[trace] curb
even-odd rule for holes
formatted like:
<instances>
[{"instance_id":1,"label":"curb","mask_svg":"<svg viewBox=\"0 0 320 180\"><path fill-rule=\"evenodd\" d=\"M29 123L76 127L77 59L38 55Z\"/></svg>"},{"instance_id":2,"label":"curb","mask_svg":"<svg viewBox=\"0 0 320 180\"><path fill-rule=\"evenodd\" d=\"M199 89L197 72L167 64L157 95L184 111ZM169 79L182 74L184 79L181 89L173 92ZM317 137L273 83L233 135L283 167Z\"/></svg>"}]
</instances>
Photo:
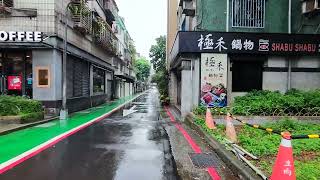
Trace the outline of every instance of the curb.
<instances>
[{"instance_id":1,"label":"curb","mask_svg":"<svg viewBox=\"0 0 320 180\"><path fill-rule=\"evenodd\" d=\"M44 120L32 123L26 124L28 125L23 125L19 127L13 128L0 132L0 136L5 135L12 133L16 131L22 130L27 128L35 126L46 123L52 121L57 120L60 118L58 117L54 117ZM145 92L138 93L136 98L133 99L135 99L146 92L148 91L143 91Z\"/></svg>"},{"instance_id":2,"label":"curb","mask_svg":"<svg viewBox=\"0 0 320 180\"><path fill-rule=\"evenodd\" d=\"M212 137L208 135L197 125L193 122L193 116L194 115L190 114L185 118L185 124L186 124L194 130L201 136L199 137L203 137L204 139L213 149L225 163L232 171L240 177L240 179L248 179L252 180L261 179L261 177L257 175L256 174L253 170L246 166L239 160L229 151L221 144L216 140Z\"/></svg>"},{"instance_id":3,"label":"curb","mask_svg":"<svg viewBox=\"0 0 320 180\"><path fill-rule=\"evenodd\" d=\"M23 125L19 127L13 128L0 132L0 136L9 134L13 132L25 129L31 127L46 123L52 121L56 120L59 118L57 117L54 117L44 120L32 123L26 124L28 125Z\"/></svg>"}]
</instances>

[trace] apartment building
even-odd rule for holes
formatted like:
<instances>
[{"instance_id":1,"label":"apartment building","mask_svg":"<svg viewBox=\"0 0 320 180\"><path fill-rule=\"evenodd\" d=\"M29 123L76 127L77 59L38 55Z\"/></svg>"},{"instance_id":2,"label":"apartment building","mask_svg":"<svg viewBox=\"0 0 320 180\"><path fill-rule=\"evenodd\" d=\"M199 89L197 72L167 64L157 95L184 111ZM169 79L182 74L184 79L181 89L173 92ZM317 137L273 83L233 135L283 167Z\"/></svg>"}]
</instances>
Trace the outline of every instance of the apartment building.
<instances>
[{"instance_id":1,"label":"apartment building","mask_svg":"<svg viewBox=\"0 0 320 180\"><path fill-rule=\"evenodd\" d=\"M253 90L268 90L285 92L293 88L305 90L320 88L320 15L319 0L234 0L178 0L175 12L177 16L177 26L178 30L172 48L168 51L167 58L170 75L170 96L174 104L181 109L182 115L186 115L195 106L201 104L211 107L222 107L231 104L235 96L242 96ZM167 22L176 21L174 17ZM173 33L169 30L168 34Z\"/></svg>"},{"instance_id":2,"label":"apartment building","mask_svg":"<svg viewBox=\"0 0 320 180\"><path fill-rule=\"evenodd\" d=\"M103 103L107 100L117 97L115 91L117 64L128 64L127 68L130 68L130 58L123 58L120 56L122 49L128 50L129 48L120 46L124 42L117 37L116 24L118 17L118 8L114 0L0 0L0 94L25 95L37 100L40 100L50 113L58 113L61 107L62 101L62 86L63 76L62 72L64 44L62 40L67 39L67 59L66 63L67 73L67 109L72 112ZM134 73L133 72L129 78L132 84L134 80ZM125 71L125 69L120 69L120 72ZM67 38L65 33L67 29Z\"/></svg>"}]
</instances>

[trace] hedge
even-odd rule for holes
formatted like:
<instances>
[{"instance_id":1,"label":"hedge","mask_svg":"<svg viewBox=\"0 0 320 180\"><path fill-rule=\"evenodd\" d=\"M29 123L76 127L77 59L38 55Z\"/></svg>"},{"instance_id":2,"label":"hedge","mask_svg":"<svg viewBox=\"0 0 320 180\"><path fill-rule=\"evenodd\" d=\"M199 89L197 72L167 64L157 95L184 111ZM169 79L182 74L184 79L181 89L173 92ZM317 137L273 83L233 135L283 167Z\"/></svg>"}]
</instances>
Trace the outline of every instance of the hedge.
<instances>
[{"instance_id":1,"label":"hedge","mask_svg":"<svg viewBox=\"0 0 320 180\"><path fill-rule=\"evenodd\" d=\"M43 112L42 104L39 102L35 100L33 100L18 96L0 96L0 116L10 116L21 115L38 112Z\"/></svg>"},{"instance_id":2,"label":"hedge","mask_svg":"<svg viewBox=\"0 0 320 180\"><path fill-rule=\"evenodd\" d=\"M320 115L320 90L304 91L297 90L293 89L284 94L279 92L263 91L254 91L250 92L245 96L240 97L236 97L231 107L221 108L214 108L210 111L216 115L223 114L227 111L237 115L307 115ZM201 106L194 109L194 113L198 115L204 115L206 108Z\"/></svg>"}]
</instances>

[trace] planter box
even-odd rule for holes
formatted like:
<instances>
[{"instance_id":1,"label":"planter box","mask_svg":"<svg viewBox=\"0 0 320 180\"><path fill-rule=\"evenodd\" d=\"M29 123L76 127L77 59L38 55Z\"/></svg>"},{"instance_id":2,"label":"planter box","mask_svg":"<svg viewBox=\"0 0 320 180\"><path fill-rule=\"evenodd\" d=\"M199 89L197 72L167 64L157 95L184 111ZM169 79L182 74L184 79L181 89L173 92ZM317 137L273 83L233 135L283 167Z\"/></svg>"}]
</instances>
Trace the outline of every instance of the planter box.
<instances>
[{"instance_id":1,"label":"planter box","mask_svg":"<svg viewBox=\"0 0 320 180\"><path fill-rule=\"evenodd\" d=\"M35 122L40 121L44 119L44 113L42 112L38 112L34 113L31 113L22 115L12 116L0 116L0 124L21 124Z\"/></svg>"},{"instance_id":2,"label":"planter box","mask_svg":"<svg viewBox=\"0 0 320 180\"><path fill-rule=\"evenodd\" d=\"M21 116L0 116L0 124L20 124Z\"/></svg>"}]
</instances>

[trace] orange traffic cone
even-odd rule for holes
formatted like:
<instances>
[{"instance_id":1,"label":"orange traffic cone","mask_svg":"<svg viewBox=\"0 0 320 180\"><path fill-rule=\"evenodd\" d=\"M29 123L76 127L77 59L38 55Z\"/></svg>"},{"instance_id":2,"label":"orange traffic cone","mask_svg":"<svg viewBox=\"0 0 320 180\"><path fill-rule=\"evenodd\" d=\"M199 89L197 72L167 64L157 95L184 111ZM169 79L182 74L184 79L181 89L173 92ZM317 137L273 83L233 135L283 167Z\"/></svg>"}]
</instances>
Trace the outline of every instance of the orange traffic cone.
<instances>
[{"instance_id":1,"label":"orange traffic cone","mask_svg":"<svg viewBox=\"0 0 320 180\"><path fill-rule=\"evenodd\" d=\"M226 132L227 140L228 138L231 142L236 143L237 141L237 137L236 132L234 126L232 122L232 118L230 113L228 113L226 117Z\"/></svg>"},{"instance_id":2,"label":"orange traffic cone","mask_svg":"<svg viewBox=\"0 0 320 180\"><path fill-rule=\"evenodd\" d=\"M206 115L206 124L209 129L216 129L215 123L212 116L211 112L209 108L207 108Z\"/></svg>"},{"instance_id":3,"label":"orange traffic cone","mask_svg":"<svg viewBox=\"0 0 320 180\"><path fill-rule=\"evenodd\" d=\"M295 172L293 156L293 152L291 142L291 135L289 132L285 132L284 134L283 132L281 143L278 152L276 160L274 165L273 168L272 174L270 179L273 180L294 180L296 179Z\"/></svg>"}]
</instances>

